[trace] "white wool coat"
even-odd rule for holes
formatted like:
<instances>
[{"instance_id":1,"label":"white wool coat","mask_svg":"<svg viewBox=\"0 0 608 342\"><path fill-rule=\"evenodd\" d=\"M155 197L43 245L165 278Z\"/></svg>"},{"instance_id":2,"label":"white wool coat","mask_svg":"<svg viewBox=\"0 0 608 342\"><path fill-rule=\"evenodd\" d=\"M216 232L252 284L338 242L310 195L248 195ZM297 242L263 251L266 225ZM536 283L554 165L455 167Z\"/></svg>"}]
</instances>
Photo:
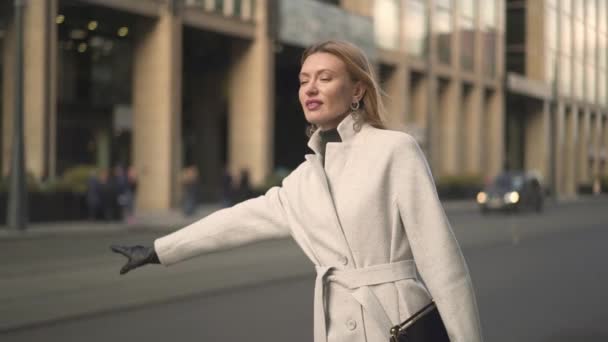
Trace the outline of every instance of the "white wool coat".
<instances>
[{"instance_id":1,"label":"white wool coat","mask_svg":"<svg viewBox=\"0 0 608 342\"><path fill-rule=\"evenodd\" d=\"M263 195L216 212L182 229L156 240L155 248L162 264L168 265L218 249L232 247L263 239L291 236L315 265L317 272L315 291L314 342L367 342L389 341L389 327L402 321L434 299L447 329L451 341L466 342L482 341L477 307L473 288L465 261L437 195L433 179L422 151L412 137L402 132L374 128L367 123L355 128L353 116L349 115L337 126L342 142L327 143L323 165L319 133L315 132L307 145L316 153L305 155L306 160L285 178L280 187L273 187Z\"/></svg>"}]
</instances>

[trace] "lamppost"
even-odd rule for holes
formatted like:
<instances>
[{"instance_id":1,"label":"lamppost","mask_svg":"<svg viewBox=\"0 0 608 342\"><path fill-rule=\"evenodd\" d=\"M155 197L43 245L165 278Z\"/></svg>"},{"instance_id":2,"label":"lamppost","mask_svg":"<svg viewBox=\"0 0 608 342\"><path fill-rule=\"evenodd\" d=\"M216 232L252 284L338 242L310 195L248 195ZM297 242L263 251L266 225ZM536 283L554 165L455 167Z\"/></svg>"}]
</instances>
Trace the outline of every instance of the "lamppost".
<instances>
[{"instance_id":1,"label":"lamppost","mask_svg":"<svg viewBox=\"0 0 608 342\"><path fill-rule=\"evenodd\" d=\"M13 229L22 230L26 228L27 222L27 203L26 182L24 168L24 141L23 130L24 126L23 111L23 81L24 75L23 66L24 52L23 12L26 0L14 0L14 7L16 38L15 84L15 109L13 121L12 158L10 175L9 194L7 217L8 226Z\"/></svg>"}]
</instances>

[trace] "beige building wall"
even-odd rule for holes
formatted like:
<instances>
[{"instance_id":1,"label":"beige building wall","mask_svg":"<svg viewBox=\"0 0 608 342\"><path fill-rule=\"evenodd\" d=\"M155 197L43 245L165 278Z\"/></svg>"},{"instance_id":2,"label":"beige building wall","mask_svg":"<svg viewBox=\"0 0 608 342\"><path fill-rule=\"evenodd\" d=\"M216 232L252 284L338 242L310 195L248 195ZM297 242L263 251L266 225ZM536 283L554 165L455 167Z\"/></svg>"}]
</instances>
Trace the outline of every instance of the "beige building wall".
<instances>
[{"instance_id":1,"label":"beige building wall","mask_svg":"<svg viewBox=\"0 0 608 342\"><path fill-rule=\"evenodd\" d=\"M159 18L152 23L139 21L138 31L142 32L136 39L134 52L133 99L133 120L134 124L133 145L134 163L139 175L136 206L142 209L167 209L177 202L178 194L177 184L181 163L181 101L182 97L181 86L182 64L182 25L180 17L171 14L168 8L164 6Z\"/></svg>"},{"instance_id":2,"label":"beige building wall","mask_svg":"<svg viewBox=\"0 0 608 342\"><path fill-rule=\"evenodd\" d=\"M409 117L410 113L407 112L407 95L409 92L409 71L404 61L394 66L390 74L387 78L382 86L386 94L385 101L387 116L387 120L389 127L405 131L407 122L410 121Z\"/></svg>"},{"instance_id":3,"label":"beige building wall","mask_svg":"<svg viewBox=\"0 0 608 342\"><path fill-rule=\"evenodd\" d=\"M25 151L25 162L27 171L38 179L48 176L54 176L55 164L55 133L52 125L56 120L57 107L56 86L56 68L57 30L55 22L55 18L57 11L57 0L41 0L28 2L24 9L23 17L24 37L24 100L23 104ZM14 18L11 18L5 40L3 74L4 79L3 104L3 147L2 156L4 161L2 173L7 175L11 162L11 155L13 124L15 87L15 62L16 50Z\"/></svg>"},{"instance_id":4,"label":"beige building wall","mask_svg":"<svg viewBox=\"0 0 608 342\"><path fill-rule=\"evenodd\" d=\"M15 81L15 59L16 55L15 50L15 27L11 16L9 20L6 33L4 38L2 74L3 80L3 89L2 94L3 98L2 105L2 155L3 160L2 167L2 176L8 175L11 165L11 154L13 134L13 126L15 89L13 85Z\"/></svg>"},{"instance_id":5,"label":"beige building wall","mask_svg":"<svg viewBox=\"0 0 608 342\"><path fill-rule=\"evenodd\" d=\"M464 153L464 171L468 174L477 174L481 175L482 171L481 165L482 129L482 89L478 86L472 86L465 95L463 104L464 122L464 127L462 137Z\"/></svg>"},{"instance_id":6,"label":"beige building wall","mask_svg":"<svg viewBox=\"0 0 608 342\"><path fill-rule=\"evenodd\" d=\"M55 55L57 47L55 16L57 11L57 0L45 0L41 1L30 1L25 8L24 16L25 42L24 69L24 91L27 96L24 101L26 161L26 169L39 179L47 175L49 167L46 158L50 158L49 143L50 122L56 117L56 96L52 96L51 89L56 87L56 79L50 78L55 75L56 63Z\"/></svg>"},{"instance_id":7,"label":"beige building wall","mask_svg":"<svg viewBox=\"0 0 608 342\"><path fill-rule=\"evenodd\" d=\"M439 136L438 145L439 143L440 167L440 175L455 175L463 171L459 168L458 151L462 143L458 141L460 122L460 92L461 88L459 82L455 80L450 80L442 88L439 95L440 109L438 118Z\"/></svg>"},{"instance_id":8,"label":"beige building wall","mask_svg":"<svg viewBox=\"0 0 608 342\"><path fill-rule=\"evenodd\" d=\"M527 119L525 130L525 134L527 138L525 141L525 157L524 166L526 170L534 170L538 171L545 181L550 178L549 168L550 146L550 115L548 103L544 102L538 103L531 107L530 114Z\"/></svg>"},{"instance_id":9,"label":"beige building wall","mask_svg":"<svg viewBox=\"0 0 608 342\"><path fill-rule=\"evenodd\" d=\"M255 34L255 39L244 46L240 46L235 50L236 60L229 76L229 121L228 125L229 143L229 166L234 175L242 169L249 169L252 185L258 185L270 173L273 162L274 120L274 102L272 97L274 93L274 58L273 45L267 34L267 0L255 1L255 19L256 23Z\"/></svg>"},{"instance_id":10,"label":"beige building wall","mask_svg":"<svg viewBox=\"0 0 608 342\"><path fill-rule=\"evenodd\" d=\"M489 94L488 93L487 106L487 112L486 154L485 159L487 163L485 168L486 172L485 176L495 176L503 169L504 159L504 95L502 91L495 91Z\"/></svg>"},{"instance_id":11,"label":"beige building wall","mask_svg":"<svg viewBox=\"0 0 608 342\"><path fill-rule=\"evenodd\" d=\"M580 139L579 134L579 116L577 107L573 107L568 110L565 120L566 129L565 152L565 162L563 166L565 178L565 187L563 195L569 197L575 196L577 191L577 186L576 182L577 174L577 148Z\"/></svg>"},{"instance_id":12,"label":"beige building wall","mask_svg":"<svg viewBox=\"0 0 608 342\"><path fill-rule=\"evenodd\" d=\"M556 194L561 194L565 193L566 185L566 171L565 169L568 152L566 142L567 139L566 134L566 114L563 104L558 104L555 109L555 113L550 114L554 115L555 123L554 140L553 140L555 152L555 158L551 167L554 168L554 183L555 187L554 190Z\"/></svg>"},{"instance_id":13,"label":"beige building wall","mask_svg":"<svg viewBox=\"0 0 608 342\"><path fill-rule=\"evenodd\" d=\"M577 157L577 179L576 177L577 187L581 184L588 184L590 181L589 155L590 141L590 126L591 114L588 108L579 113L579 137Z\"/></svg>"}]
</instances>

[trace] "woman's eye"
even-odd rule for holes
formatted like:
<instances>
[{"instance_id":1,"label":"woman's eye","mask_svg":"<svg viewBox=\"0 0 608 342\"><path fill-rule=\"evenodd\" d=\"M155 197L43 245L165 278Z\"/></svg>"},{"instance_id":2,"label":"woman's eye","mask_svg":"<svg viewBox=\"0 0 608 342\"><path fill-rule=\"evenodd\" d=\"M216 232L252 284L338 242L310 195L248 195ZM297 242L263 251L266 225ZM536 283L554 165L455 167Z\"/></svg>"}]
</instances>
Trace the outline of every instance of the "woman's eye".
<instances>
[{"instance_id":1,"label":"woman's eye","mask_svg":"<svg viewBox=\"0 0 608 342\"><path fill-rule=\"evenodd\" d=\"M300 85L303 85L307 83L309 81L305 80L300 80Z\"/></svg>"},{"instance_id":2,"label":"woman's eye","mask_svg":"<svg viewBox=\"0 0 608 342\"><path fill-rule=\"evenodd\" d=\"M319 80L326 82L331 80L331 78L322 78Z\"/></svg>"}]
</instances>

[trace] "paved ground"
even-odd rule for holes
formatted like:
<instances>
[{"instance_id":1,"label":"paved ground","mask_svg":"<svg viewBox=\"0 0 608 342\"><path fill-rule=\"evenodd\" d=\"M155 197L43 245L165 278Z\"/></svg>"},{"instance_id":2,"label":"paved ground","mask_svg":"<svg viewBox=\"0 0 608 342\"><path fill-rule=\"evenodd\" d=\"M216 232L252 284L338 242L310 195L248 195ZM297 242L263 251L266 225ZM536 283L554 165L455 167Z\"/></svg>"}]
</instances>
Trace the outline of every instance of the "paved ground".
<instances>
[{"instance_id":1,"label":"paved ground","mask_svg":"<svg viewBox=\"0 0 608 342\"><path fill-rule=\"evenodd\" d=\"M122 259L108 252L107 246L114 242L150 242L160 231L116 230L92 234L60 233L0 238L0 260L11 260L0 265L0 337L2 341L79 341L85 338L89 341L123 340L129 337L150 341L163 340L178 332L179 340L240 340L249 336L253 341L311 341L313 268L290 240L270 241L214 254L165 269L148 267L123 277L116 275ZM608 279L602 265L608 254L604 249L608 225L608 201L605 197L549 206L544 214L481 216L469 206L446 207L458 238L463 246L477 289L487 341L566 341L606 341L607 331L602 323L608 318L604 288L608 288Z\"/></svg>"}]
</instances>

